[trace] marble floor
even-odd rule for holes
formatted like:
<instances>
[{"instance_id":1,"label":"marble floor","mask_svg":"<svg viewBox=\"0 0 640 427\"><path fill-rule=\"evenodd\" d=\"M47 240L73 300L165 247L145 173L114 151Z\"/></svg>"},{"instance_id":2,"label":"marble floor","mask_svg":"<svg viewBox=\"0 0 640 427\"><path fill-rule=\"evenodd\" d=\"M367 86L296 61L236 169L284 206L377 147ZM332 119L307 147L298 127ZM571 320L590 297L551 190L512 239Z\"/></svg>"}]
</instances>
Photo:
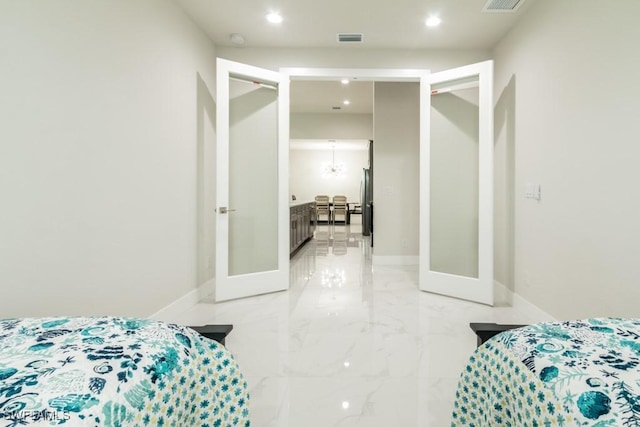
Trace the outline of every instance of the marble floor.
<instances>
[{"instance_id":1,"label":"marble floor","mask_svg":"<svg viewBox=\"0 0 640 427\"><path fill-rule=\"evenodd\" d=\"M291 261L291 287L289 291L221 303L202 302L170 320L181 324L232 323L235 327L225 343L238 361L250 386L252 423L255 427L404 426L448 426L458 375L475 346L475 337L467 325L473 321L524 323L545 320L506 306L491 307L419 291L417 266L372 266L370 241L361 235L360 224L349 225L319 226L315 236Z\"/></svg>"}]
</instances>

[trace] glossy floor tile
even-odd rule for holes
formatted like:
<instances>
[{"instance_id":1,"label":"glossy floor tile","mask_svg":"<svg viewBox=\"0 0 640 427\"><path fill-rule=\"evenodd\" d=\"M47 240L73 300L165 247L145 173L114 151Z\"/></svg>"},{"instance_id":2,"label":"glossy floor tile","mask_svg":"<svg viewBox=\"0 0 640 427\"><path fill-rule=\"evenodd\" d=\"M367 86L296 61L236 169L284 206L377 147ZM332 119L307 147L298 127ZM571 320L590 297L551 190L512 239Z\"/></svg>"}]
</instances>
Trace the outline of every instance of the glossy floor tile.
<instances>
[{"instance_id":1,"label":"glossy floor tile","mask_svg":"<svg viewBox=\"0 0 640 427\"><path fill-rule=\"evenodd\" d=\"M542 320L508 307L490 307L418 291L418 266L372 266L370 241L362 236L359 224L317 227L316 236L291 261L291 287L289 291L221 303L201 302L170 321L185 324L232 323L234 328L226 343L237 359L250 385L252 421L254 426L294 427L365 426L448 426L458 375L475 347L476 340L468 325L474 321L513 323L529 323Z\"/></svg>"}]
</instances>

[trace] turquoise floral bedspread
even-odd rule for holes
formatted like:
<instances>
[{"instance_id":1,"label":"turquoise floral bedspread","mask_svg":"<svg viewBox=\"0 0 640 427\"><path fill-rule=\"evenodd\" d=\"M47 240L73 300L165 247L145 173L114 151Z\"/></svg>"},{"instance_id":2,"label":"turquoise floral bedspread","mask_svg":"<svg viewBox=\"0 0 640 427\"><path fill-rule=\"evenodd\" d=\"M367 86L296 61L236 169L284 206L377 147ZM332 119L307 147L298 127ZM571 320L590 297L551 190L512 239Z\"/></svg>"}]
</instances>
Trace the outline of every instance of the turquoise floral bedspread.
<instances>
[{"instance_id":1,"label":"turquoise floral bedspread","mask_svg":"<svg viewBox=\"0 0 640 427\"><path fill-rule=\"evenodd\" d=\"M249 418L247 385L233 357L222 345L201 336L192 330L178 325L143 319L109 317L79 318L0 319L0 426L45 425L90 426L202 426L221 427L250 425Z\"/></svg>"},{"instance_id":2,"label":"turquoise floral bedspread","mask_svg":"<svg viewBox=\"0 0 640 427\"><path fill-rule=\"evenodd\" d=\"M478 348L471 357L459 380L451 426L591 426L595 427L616 426L640 426L640 319L594 318L580 321L542 323L501 333Z\"/></svg>"}]
</instances>

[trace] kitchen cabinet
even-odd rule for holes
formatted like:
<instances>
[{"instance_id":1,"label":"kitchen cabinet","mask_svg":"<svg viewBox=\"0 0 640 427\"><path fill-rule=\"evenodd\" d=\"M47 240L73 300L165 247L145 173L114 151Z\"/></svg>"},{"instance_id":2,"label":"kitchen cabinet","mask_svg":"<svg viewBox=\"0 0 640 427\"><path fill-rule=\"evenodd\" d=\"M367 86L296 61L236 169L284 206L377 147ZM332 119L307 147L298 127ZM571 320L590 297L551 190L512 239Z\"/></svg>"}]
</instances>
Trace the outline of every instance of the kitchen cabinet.
<instances>
[{"instance_id":1,"label":"kitchen cabinet","mask_svg":"<svg viewBox=\"0 0 640 427\"><path fill-rule=\"evenodd\" d=\"M315 227L315 202L303 202L290 205L290 257L305 243L312 238Z\"/></svg>"}]
</instances>

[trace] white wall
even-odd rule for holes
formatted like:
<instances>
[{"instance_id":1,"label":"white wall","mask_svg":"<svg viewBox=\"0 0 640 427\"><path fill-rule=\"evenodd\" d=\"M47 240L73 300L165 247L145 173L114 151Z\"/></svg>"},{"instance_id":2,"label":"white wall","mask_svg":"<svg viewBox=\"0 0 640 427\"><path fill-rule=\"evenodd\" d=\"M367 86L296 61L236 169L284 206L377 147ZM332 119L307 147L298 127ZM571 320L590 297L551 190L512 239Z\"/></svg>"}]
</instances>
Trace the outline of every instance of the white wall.
<instances>
[{"instance_id":1,"label":"white wall","mask_svg":"<svg viewBox=\"0 0 640 427\"><path fill-rule=\"evenodd\" d=\"M211 81L212 87L208 85L199 75L197 91L197 227L196 233L198 241L197 252L197 282L199 297L216 293L214 286L216 250L216 218L215 214L216 202L216 133L215 125L216 115L216 103L213 96L215 89L215 80Z\"/></svg>"},{"instance_id":2,"label":"white wall","mask_svg":"<svg viewBox=\"0 0 640 427\"><path fill-rule=\"evenodd\" d=\"M373 191L374 213L373 217L374 249L374 256L419 256L419 152L420 148L419 133L419 114L420 110L419 83L376 82L374 90L374 156Z\"/></svg>"},{"instance_id":3,"label":"white wall","mask_svg":"<svg viewBox=\"0 0 640 427\"><path fill-rule=\"evenodd\" d=\"M326 174L323 167L332 160L332 150L317 150L295 149L290 151L290 179L289 183L290 193L296 196L297 201L313 201L316 195L324 194L332 197L336 195L345 195L348 201L360 202L360 186L362 175L362 169L368 167L368 151L362 150L335 150L335 162L344 166L344 173L337 177Z\"/></svg>"},{"instance_id":4,"label":"white wall","mask_svg":"<svg viewBox=\"0 0 640 427\"><path fill-rule=\"evenodd\" d=\"M209 272L199 272L198 250L207 246L196 235L210 219L198 216L197 207L207 205L204 185L208 160L201 158L212 151L205 138L213 136L210 114L213 100L207 90L213 90L215 49L201 31L170 0L115 0L107 2L24 0L0 3L0 116L3 120L0 129L0 281L3 285L0 311L4 317L49 315L106 314L146 316L196 288Z\"/></svg>"},{"instance_id":5,"label":"white wall","mask_svg":"<svg viewBox=\"0 0 640 427\"><path fill-rule=\"evenodd\" d=\"M340 177L327 176L323 167L332 161L332 153L331 149L325 150L292 149L290 153L290 178L289 183L290 195L296 195L297 201L312 201L316 195L323 194L331 196L336 195L345 195L349 201L360 201L360 185L362 174L362 169L368 167L368 151L341 150L339 141L335 154L336 163L341 163L345 168L344 172ZM292 139L345 140L371 140L373 136L373 114L323 113L291 113L290 129Z\"/></svg>"},{"instance_id":6,"label":"white wall","mask_svg":"<svg viewBox=\"0 0 640 427\"><path fill-rule=\"evenodd\" d=\"M589 316L638 316L640 262L639 181L640 85L637 76L640 65L640 51L637 46L640 34L637 18L640 14L640 2L633 0L606 2L595 0L545 0L534 3L518 25L496 48L496 195L497 227L496 277L524 297L558 318L579 318ZM539 201L523 198L527 182L541 184L543 198ZM515 240L508 238L512 229Z\"/></svg>"},{"instance_id":7,"label":"white wall","mask_svg":"<svg viewBox=\"0 0 640 427\"><path fill-rule=\"evenodd\" d=\"M290 138L295 139L354 139L369 140L373 139L373 114L367 114L298 113L297 113L290 114Z\"/></svg>"}]
</instances>

